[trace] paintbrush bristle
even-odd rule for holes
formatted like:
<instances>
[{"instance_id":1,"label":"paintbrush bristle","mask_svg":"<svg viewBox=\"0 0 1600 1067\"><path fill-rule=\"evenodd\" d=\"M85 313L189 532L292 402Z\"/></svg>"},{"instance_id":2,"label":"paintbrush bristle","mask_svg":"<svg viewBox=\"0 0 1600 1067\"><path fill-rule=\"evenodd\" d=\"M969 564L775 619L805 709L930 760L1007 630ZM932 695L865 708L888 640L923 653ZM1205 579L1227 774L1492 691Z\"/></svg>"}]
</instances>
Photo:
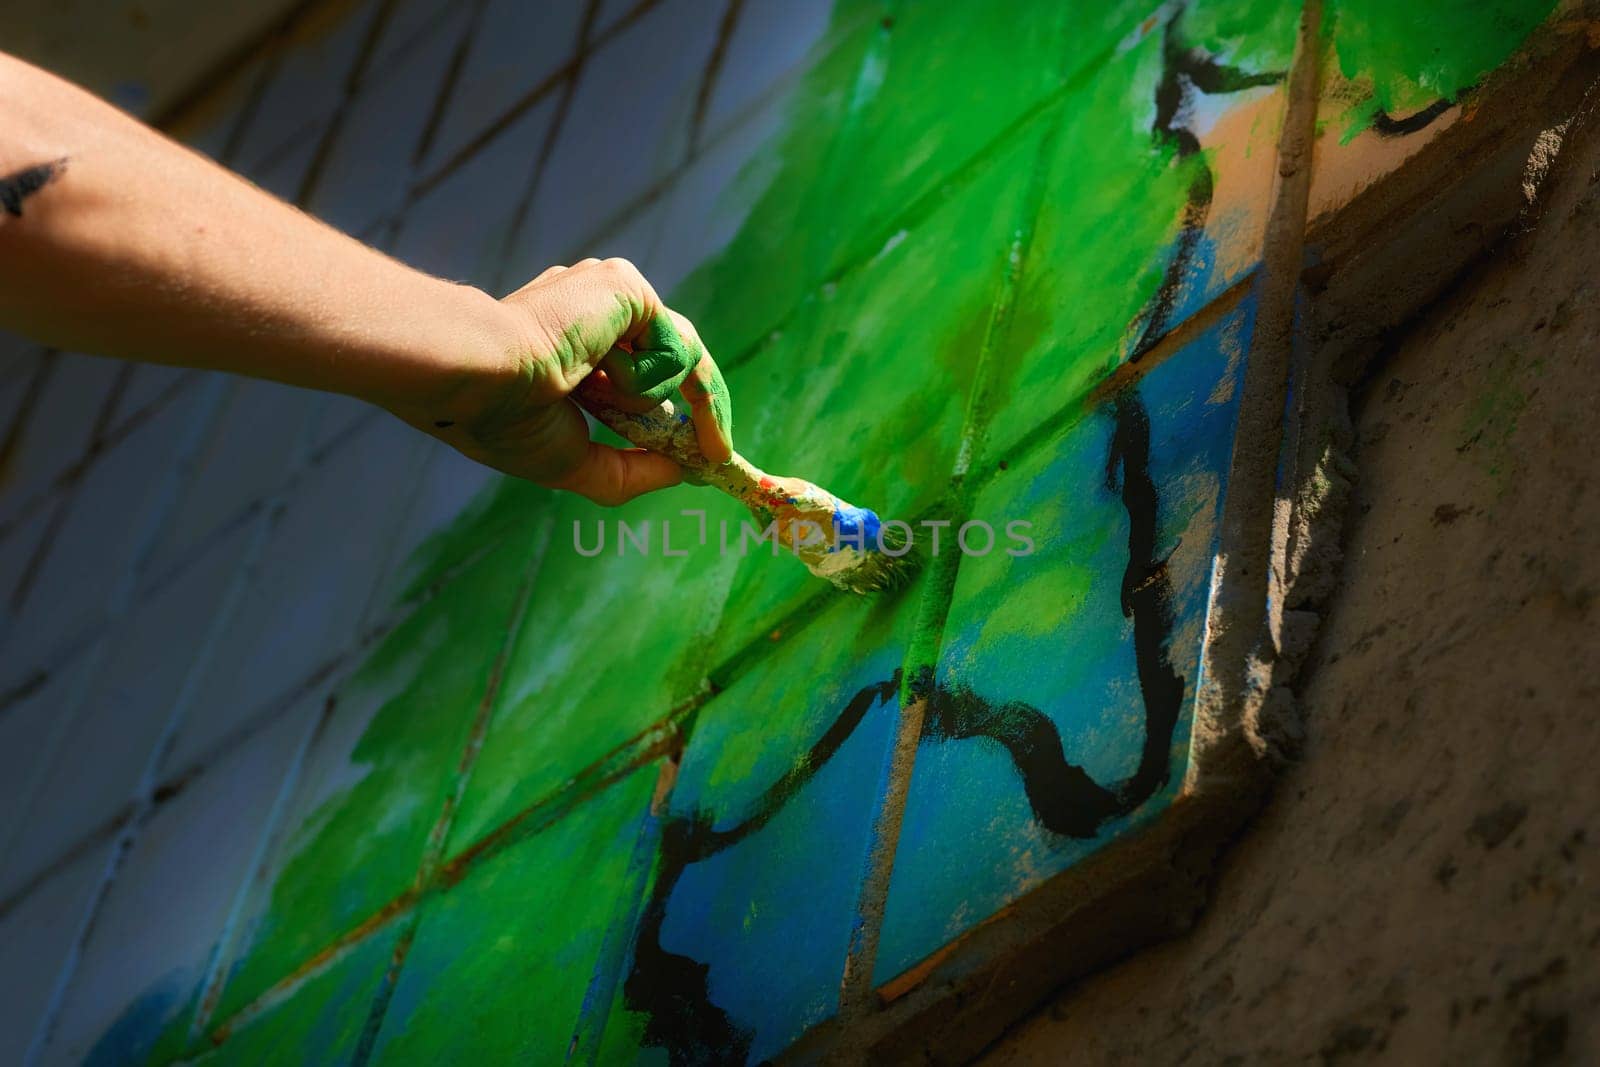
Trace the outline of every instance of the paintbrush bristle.
<instances>
[{"instance_id":1,"label":"paintbrush bristle","mask_svg":"<svg viewBox=\"0 0 1600 1067\"><path fill-rule=\"evenodd\" d=\"M835 587L848 592L863 594L894 591L907 586L920 571L921 558L911 551L896 555L875 551L859 552L846 548L836 555L850 554L850 558L843 565L825 572L817 567L810 566L812 573L828 579Z\"/></svg>"}]
</instances>

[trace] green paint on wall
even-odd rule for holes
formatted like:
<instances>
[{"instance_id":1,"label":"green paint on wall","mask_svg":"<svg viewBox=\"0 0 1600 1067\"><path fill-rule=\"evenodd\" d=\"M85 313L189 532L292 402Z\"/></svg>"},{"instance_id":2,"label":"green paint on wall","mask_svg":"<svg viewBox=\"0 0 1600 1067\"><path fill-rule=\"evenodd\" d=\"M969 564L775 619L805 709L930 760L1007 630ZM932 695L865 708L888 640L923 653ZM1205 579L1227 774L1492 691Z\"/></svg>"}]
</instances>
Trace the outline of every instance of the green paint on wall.
<instances>
[{"instance_id":1,"label":"green paint on wall","mask_svg":"<svg viewBox=\"0 0 1600 1067\"><path fill-rule=\"evenodd\" d=\"M656 770L646 767L574 809L562 822L480 865L461 883L428 901L373 1049L373 1064L510 1063L561 1063L578 1024L579 1009L597 966L618 967L621 959L601 960L608 930L642 889L643 871L628 878L629 866L654 787Z\"/></svg>"},{"instance_id":2,"label":"green paint on wall","mask_svg":"<svg viewBox=\"0 0 1600 1067\"><path fill-rule=\"evenodd\" d=\"M1161 28L1138 30L1155 4L895 4L842 0L824 50L787 94L785 130L751 163L771 173L734 239L672 294L725 365L741 415L739 446L771 471L804 476L896 518L915 519L940 501L956 458L972 371L1017 228L1019 200L1042 165L1043 196L1009 328L997 350L993 460L1054 415L1069 408L1127 356L1131 328L1160 285L1191 187L1214 157L1180 158L1150 130L1162 65ZM381 643L340 698L346 710L312 756L265 907L245 923L242 948L217 1018L222 1020L409 886L456 769L543 519L553 530L482 750L457 810L449 850L460 851L701 691L707 675L754 647L731 682L749 699L749 714L701 724L721 737L704 786L709 795L772 776L775 754L792 751L812 720L761 717L847 665L909 639L912 600L829 608L830 618L870 616L856 641L829 644L827 629L778 633L822 588L792 560L719 558L714 543L719 518L738 526L743 510L713 493L682 487L610 512L505 479L415 557L405 597L418 600L413 615ZM486 865L429 905L379 1045L379 1058L425 1061L475 1055L562 1056L603 930L631 889L618 863L651 778L643 772ZM1551 8L1549 0L1478 5L1330 0L1328 32L1343 74L1372 84L1372 99L1348 117L1351 131L1366 127L1379 107L1399 116L1481 80ZM1028 645L1076 609L1095 575L1077 563L1126 536L1119 525L1082 529L1060 495L1034 504L1039 527L1067 531L1064 561L1043 580L1020 561L992 558L963 617L977 617L974 647ZM1292 51L1297 6L1256 0L1197 0L1180 23L1186 43L1251 71L1283 70ZM326 996L371 997L366 974L315 980L225 1045L249 1062L274 1039L295 1059L312 1034L347 1040L345 1015L326 1023ZM692 529L684 509L706 509L714 545L683 558L615 554L585 560L572 549L572 522L617 521ZM1509 435L1517 405L1488 400L1467 431ZM627 1024L604 1035L606 1054L637 1039ZM809 654L768 658L793 639Z\"/></svg>"},{"instance_id":3,"label":"green paint on wall","mask_svg":"<svg viewBox=\"0 0 1600 1067\"><path fill-rule=\"evenodd\" d=\"M249 1065L256 1067L297 1067L309 1063L350 1063L368 1018L370 1007L382 981L396 940L392 929L369 938L307 980L293 995L230 1033L224 1043L189 1062L214 1067Z\"/></svg>"},{"instance_id":4,"label":"green paint on wall","mask_svg":"<svg viewBox=\"0 0 1600 1067\"><path fill-rule=\"evenodd\" d=\"M534 546L526 537L511 537L457 578L387 637L340 692L338 710L311 752L266 907L245 928L245 944L215 1018L221 1021L412 885L426 841L451 787L495 658L505 641L520 582L531 564Z\"/></svg>"},{"instance_id":5,"label":"green paint on wall","mask_svg":"<svg viewBox=\"0 0 1600 1067\"><path fill-rule=\"evenodd\" d=\"M1442 98L1450 99L1475 84L1512 54L1525 38L1554 8L1554 0L1483 0L1467 4L1453 0L1329 0L1324 25L1331 36L1339 70L1348 79L1371 86L1371 97L1347 111L1342 139L1347 141L1371 125L1379 110L1399 119Z\"/></svg>"}]
</instances>

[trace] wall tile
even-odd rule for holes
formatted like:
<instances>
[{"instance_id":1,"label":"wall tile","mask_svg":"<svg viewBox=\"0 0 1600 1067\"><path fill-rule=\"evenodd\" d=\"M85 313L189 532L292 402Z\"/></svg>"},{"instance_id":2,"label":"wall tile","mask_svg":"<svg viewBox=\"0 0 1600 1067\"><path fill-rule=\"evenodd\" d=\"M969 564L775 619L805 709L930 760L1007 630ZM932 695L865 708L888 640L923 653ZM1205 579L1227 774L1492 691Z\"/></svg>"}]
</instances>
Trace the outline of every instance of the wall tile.
<instances>
[{"instance_id":1,"label":"wall tile","mask_svg":"<svg viewBox=\"0 0 1600 1067\"><path fill-rule=\"evenodd\" d=\"M907 6L871 26L872 44L866 59L845 89L850 95L834 157L814 195L813 203L831 206L802 238L814 247L826 274L874 253L892 219L981 154L989 143L1061 86L1071 67L1088 67L1108 43L1097 23L1126 24L1109 13L1130 3L1087 12L1045 3L1018 6L928 4ZM836 8L835 19L852 18L857 6Z\"/></svg>"},{"instance_id":2,"label":"wall tile","mask_svg":"<svg viewBox=\"0 0 1600 1067\"><path fill-rule=\"evenodd\" d=\"M249 532L242 530L209 549L185 571L123 619L106 639L107 651L81 704L59 710L72 716L64 743L32 801L20 806L25 824L11 848L12 870L37 871L129 808L142 777L155 755L154 749L168 724L191 664L205 643L246 546Z\"/></svg>"},{"instance_id":3,"label":"wall tile","mask_svg":"<svg viewBox=\"0 0 1600 1067\"><path fill-rule=\"evenodd\" d=\"M516 213L524 197L556 108L554 98L537 104L462 166L409 208L395 243L396 256L426 272L488 289L495 285ZM519 287L526 277L508 282L510 288Z\"/></svg>"},{"instance_id":4,"label":"wall tile","mask_svg":"<svg viewBox=\"0 0 1600 1067\"><path fill-rule=\"evenodd\" d=\"M311 212L348 233L359 234L375 222L396 212L402 205L412 177L412 166L467 20L467 9L461 6L446 23L431 29L426 39L390 69L367 80L349 104L307 206Z\"/></svg>"},{"instance_id":5,"label":"wall tile","mask_svg":"<svg viewBox=\"0 0 1600 1067\"><path fill-rule=\"evenodd\" d=\"M303 131L282 149L256 164L240 168L240 172L263 189L286 202L296 203L303 184L326 133L326 123L322 122Z\"/></svg>"},{"instance_id":6,"label":"wall tile","mask_svg":"<svg viewBox=\"0 0 1600 1067\"><path fill-rule=\"evenodd\" d=\"M113 597L126 587L130 593L133 570L141 551L148 547L177 492L177 467L191 443L191 422L205 405L203 396L187 396L167 416L142 425L93 462L74 493L66 513L5 648L7 679L69 646L102 623Z\"/></svg>"},{"instance_id":7,"label":"wall tile","mask_svg":"<svg viewBox=\"0 0 1600 1067\"><path fill-rule=\"evenodd\" d=\"M685 175L687 203L673 211L662 252L681 261L672 274L688 274L683 282L670 282L677 307L695 321L716 349L728 355L744 351L782 322L824 279L830 246L811 240L819 218L826 219L831 208L820 195L834 161L833 153L851 101L850 91L876 37L874 21L845 34L838 45L809 60L800 76L743 130L723 134L725 141L712 141L695 166L706 170L702 176ZM704 236L694 233L695 211L706 211ZM702 261L699 254L716 251L715 258Z\"/></svg>"},{"instance_id":8,"label":"wall tile","mask_svg":"<svg viewBox=\"0 0 1600 1067\"><path fill-rule=\"evenodd\" d=\"M426 157L424 171L430 171L449 160L576 56L584 3L528 4L519 0L488 0L445 112Z\"/></svg>"},{"instance_id":9,"label":"wall tile","mask_svg":"<svg viewBox=\"0 0 1600 1067\"><path fill-rule=\"evenodd\" d=\"M47 1059L76 1062L127 1063L175 1053L187 1045L188 1023L237 894L248 878L272 810L305 737L322 713L322 696L307 701L214 766L156 810L135 839L96 918L58 1018Z\"/></svg>"},{"instance_id":10,"label":"wall tile","mask_svg":"<svg viewBox=\"0 0 1600 1067\"><path fill-rule=\"evenodd\" d=\"M423 445L423 457L419 464L419 482L405 517L399 524L391 557L392 563L374 600L377 610L387 610L417 590L418 584L429 580L458 561L440 561L426 546L436 544L461 516L487 508L503 476L442 443L428 438ZM489 542L474 547L479 551L493 546Z\"/></svg>"},{"instance_id":11,"label":"wall tile","mask_svg":"<svg viewBox=\"0 0 1600 1067\"><path fill-rule=\"evenodd\" d=\"M691 163L663 197L663 220L648 266L648 277L662 295L677 300L675 290L697 267L710 262L738 236L782 161L771 149L783 127L789 101L785 99L764 108L710 142L702 154ZM737 354L738 348L724 348L721 336L707 341L728 356Z\"/></svg>"},{"instance_id":12,"label":"wall tile","mask_svg":"<svg viewBox=\"0 0 1600 1067\"><path fill-rule=\"evenodd\" d=\"M31 339L0 328L0 383L8 382L16 377L24 377L31 373L36 359L41 350L39 345Z\"/></svg>"},{"instance_id":13,"label":"wall tile","mask_svg":"<svg viewBox=\"0 0 1600 1067\"><path fill-rule=\"evenodd\" d=\"M185 108L176 125L163 128L170 136L220 162L229 163L223 157L235 135L236 129L254 97L263 87L263 75L270 61L265 55L257 55L236 66L227 76L226 82L204 99Z\"/></svg>"},{"instance_id":14,"label":"wall tile","mask_svg":"<svg viewBox=\"0 0 1600 1067\"><path fill-rule=\"evenodd\" d=\"M35 508L0 537L0 648L6 639L12 619L13 595L33 570L36 558L46 535L55 519L55 512L65 504L61 497Z\"/></svg>"},{"instance_id":15,"label":"wall tile","mask_svg":"<svg viewBox=\"0 0 1600 1067\"><path fill-rule=\"evenodd\" d=\"M0 902L8 899L40 872L37 865L29 866L11 847L26 830L25 815L44 778L52 754L58 750L70 722L67 717L86 683L85 665L93 661L92 650L53 674L28 696L0 712Z\"/></svg>"},{"instance_id":16,"label":"wall tile","mask_svg":"<svg viewBox=\"0 0 1600 1067\"><path fill-rule=\"evenodd\" d=\"M1170 803L1183 778L1219 519L1252 311L1247 303L1159 366L1119 399L1105 402L994 476L975 501L971 517L989 523L999 536L993 552L963 557L946 622L938 674L940 694L931 706L913 772L885 916L875 979L886 981L1101 845L1149 821ZM1008 536L1006 523L1029 521L1034 551ZM1139 565L1129 574L1130 545L1143 545Z\"/></svg>"},{"instance_id":17,"label":"wall tile","mask_svg":"<svg viewBox=\"0 0 1600 1067\"><path fill-rule=\"evenodd\" d=\"M584 998L598 969L616 966L603 950L626 932L644 872L635 860L656 779L655 767L645 767L579 806L554 825L475 866L460 883L427 903L376 1041L372 1062L401 1064L466 1059L500 1062L555 1063L566 1058Z\"/></svg>"},{"instance_id":18,"label":"wall tile","mask_svg":"<svg viewBox=\"0 0 1600 1067\"><path fill-rule=\"evenodd\" d=\"M766 1062L811 1026L835 1014L875 817L895 728L899 671L918 598L869 599L841 597L805 629L782 640L699 712L662 829L663 845L631 962L605 1030L606 1046L650 1051L674 1062L691 1060L708 1044L737 1062Z\"/></svg>"},{"instance_id":19,"label":"wall tile","mask_svg":"<svg viewBox=\"0 0 1600 1067\"><path fill-rule=\"evenodd\" d=\"M330 451L335 450L371 425L383 423L387 417L381 409L367 401L343 394L328 393L317 396L312 413L307 455L313 462L319 461Z\"/></svg>"},{"instance_id":20,"label":"wall tile","mask_svg":"<svg viewBox=\"0 0 1600 1067\"><path fill-rule=\"evenodd\" d=\"M24 420L0 492L0 522L16 517L23 505L40 495L69 467L83 458L88 450L96 424L123 366L115 361L70 353L55 354L42 393Z\"/></svg>"},{"instance_id":21,"label":"wall tile","mask_svg":"<svg viewBox=\"0 0 1600 1067\"><path fill-rule=\"evenodd\" d=\"M411 49L422 46L461 5L452 4L450 0L398 0L389 13L373 51L367 70L367 77L382 77L392 64L399 61Z\"/></svg>"},{"instance_id":22,"label":"wall tile","mask_svg":"<svg viewBox=\"0 0 1600 1067\"><path fill-rule=\"evenodd\" d=\"M1153 137L1148 124L1165 77L1167 24L1152 20L1127 37L1065 108L1044 120L1056 123L1041 204L1018 291L1013 322L997 362L992 453L996 455L1047 419L1078 402L1083 393L1142 346L1146 347L1256 268L1273 186L1283 94L1276 83L1212 96L1189 89L1172 138ZM1205 61L1272 81L1287 64L1294 44L1295 13L1289 9L1241 36L1229 29L1241 6L1234 0L1210 0L1187 9L1169 31L1191 63ZM1192 135L1200 154L1177 158L1174 143ZM1204 221L1184 237L1185 212L1192 199L1191 222Z\"/></svg>"},{"instance_id":23,"label":"wall tile","mask_svg":"<svg viewBox=\"0 0 1600 1067\"><path fill-rule=\"evenodd\" d=\"M293 39L289 41L242 135L236 163L248 172L289 144L296 137L328 120L343 100L343 91L375 16L382 5L380 0L358 0L322 8L301 21Z\"/></svg>"},{"instance_id":24,"label":"wall tile","mask_svg":"<svg viewBox=\"0 0 1600 1067\"><path fill-rule=\"evenodd\" d=\"M1012 237L1028 191L1038 140L1024 138L920 225L889 243L877 258L801 308L782 337L727 374L740 450L764 470L805 478L887 519L916 523L945 493L960 450L966 400L1009 259ZM739 564L716 641L715 664L769 633L809 599L829 588L791 559L774 560L756 552Z\"/></svg>"},{"instance_id":25,"label":"wall tile","mask_svg":"<svg viewBox=\"0 0 1600 1067\"><path fill-rule=\"evenodd\" d=\"M9 1063L22 1063L54 991L58 974L84 923L91 902L102 881L109 858L109 844L90 851L38 886L28 897L0 915L0 943L7 947L0 955L0 1058Z\"/></svg>"},{"instance_id":26,"label":"wall tile","mask_svg":"<svg viewBox=\"0 0 1600 1067\"><path fill-rule=\"evenodd\" d=\"M463 573L369 652L360 670L340 688L333 716L314 743L261 884L244 907L229 957L227 982L216 1017L224 1020L412 885L429 834L437 821L512 618L522 571L531 564L533 544L517 538Z\"/></svg>"},{"instance_id":27,"label":"wall tile","mask_svg":"<svg viewBox=\"0 0 1600 1067\"><path fill-rule=\"evenodd\" d=\"M833 16L834 0L744 0L723 55L704 118L704 131L711 136L751 108L770 88L835 43L829 39ZM866 6L858 5L856 19L871 13ZM841 37L848 27L841 27L833 32Z\"/></svg>"},{"instance_id":28,"label":"wall tile","mask_svg":"<svg viewBox=\"0 0 1600 1067\"><path fill-rule=\"evenodd\" d=\"M544 265L582 257L586 245L638 198L685 160L689 128L703 73L715 41L720 12L694 0L669 0L656 6L594 52L585 63L543 179L528 227L519 235L514 275L533 276ZM650 77L617 77L618 70L636 69L640 56L649 56Z\"/></svg>"},{"instance_id":29,"label":"wall tile","mask_svg":"<svg viewBox=\"0 0 1600 1067\"><path fill-rule=\"evenodd\" d=\"M349 1063L354 1059L374 999L380 987L393 953L397 931L392 925L370 936L307 978L286 1000L271 1005L260 1014L241 1019L235 1026L223 1020L211 1028L211 1040L219 1045L191 1062L210 1065L284 1063L288 1064Z\"/></svg>"},{"instance_id":30,"label":"wall tile","mask_svg":"<svg viewBox=\"0 0 1600 1067\"><path fill-rule=\"evenodd\" d=\"M199 377L196 373L183 368L147 363L141 363L134 367L118 396L112 413L111 426L114 430L130 419L147 413L157 404L165 400L186 384L191 384Z\"/></svg>"},{"instance_id":31,"label":"wall tile","mask_svg":"<svg viewBox=\"0 0 1600 1067\"><path fill-rule=\"evenodd\" d=\"M167 766L179 770L265 706L354 645L373 590L386 565L396 520L403 514L416 478L414 463L420 435L397 420L386 417L363 429L359 436L310 469L296 485L200 683Z\"/></svg>"},{"instance_id":32,"label":"wall tile","mask_svg":"<svg viewBox=\"0 0 1600 1067\"><path fill-rule=\"evenodd\" d=\"M283 488L296 458L309 419L320 401L316 393L257 379L234 378L227 380L225 391L183 486L181 496L150 561L148 574L164 574L184 564L199 545L225 527L240 524L247 510Z\"/></svg>"},{"instance_id":33,"label":"wall tile","mask_svg":"<svg viewBox=\"0 0 1600 1067\"><path fill-rule=\"evenodd\" d=\"M599 0L599 5L594 24L591 30L592 40L598 41L603 39L616 29L623 18L642 6L641 0Z\"/></svg>"},{"instance_id":34,"label":"wall tile","mask_svg":"<svg viewBox=\"0 0 1600 1067\"><path fill-rule=\"evenodd\" d=\"M1338 209L1370 185L1396 169L1450 125L1464 117L1462 108L1453 104L1508 58L1555 6L1552 0L1494 0L1467 8L1377 4L1366 0L1332 0L1324 6L1322 29L1328 47L1319 107L1309 214L1312 220Z\"/></svg>"},{"instance_id":35,"label":"wall tile","mask_svg":"<svg viewBox=\"0 0 1600 1067\"><path fill-rule=\"evenodd\" d=\"M566 494L552 499L552 536L531 594L528 616L512 650L493 718L456 816L449 849L458 851L502 822L551 795L576 774L653 725L701 689L708 664L705 657L734 559L720 555L716 541L717 522L737 517L739 506L720 494L684 486L638 498L622 514ZM647 555L629 541L623 555L615 523L620 519L649 540ZM575 523L587 551L594 551L602 522L606 539L603 551L587 559L574 546ZM706 510L709 544L699 545L699 519L682 515L684 509ZM663 554L662 528L670 528L673 556Z\"/></svg>"}]
</instances>

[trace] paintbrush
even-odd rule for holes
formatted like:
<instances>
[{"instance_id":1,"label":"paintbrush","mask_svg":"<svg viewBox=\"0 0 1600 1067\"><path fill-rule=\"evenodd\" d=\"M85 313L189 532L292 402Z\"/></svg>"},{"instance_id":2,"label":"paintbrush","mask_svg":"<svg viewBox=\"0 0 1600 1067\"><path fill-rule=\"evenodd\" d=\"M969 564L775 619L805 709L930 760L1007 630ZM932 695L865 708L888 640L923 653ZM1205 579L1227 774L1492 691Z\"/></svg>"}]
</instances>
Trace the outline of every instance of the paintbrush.
<instances>
[{"instance_id":1,"label":"paintbrush","mask_svg":"<svg viewBox=\"0 0 1600 1067\"><path fill-rule=\"evenodd\" d=\"M736 452L727 463L713 464L700 451L690 415L667 400L645 413L629 412L611 402L602 390L586 382L577 389L577 400L594 418L634 445L672 458L684 470L686 482L717 488L745 504L764 530L773 527L777 543L792 552L813 573L845 591L863 593L896 589L910 582L918 567L907 535L891 525L885 526L874 511L854 506L803 479L768 475Z\"/></svg>"}]
</instances>

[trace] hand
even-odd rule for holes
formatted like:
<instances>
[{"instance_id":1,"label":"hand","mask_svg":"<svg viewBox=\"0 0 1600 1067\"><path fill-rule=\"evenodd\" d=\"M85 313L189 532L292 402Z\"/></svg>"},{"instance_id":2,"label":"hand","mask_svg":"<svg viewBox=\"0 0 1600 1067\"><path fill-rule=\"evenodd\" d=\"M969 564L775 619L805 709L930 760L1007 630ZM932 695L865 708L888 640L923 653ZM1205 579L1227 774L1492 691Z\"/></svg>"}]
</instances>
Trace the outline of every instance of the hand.
<instances>
[{"instance_id":1,"label":"hand","mask_svg":"<svg viewBox=\"0 0 1600 1067\"><path fill-rule=\"evenodd\" d=\"M617 505L645 492L677 484L683 478L679 466L667 457L639 449L619 449L591 440L584 415L570 394L592 374L618 406L648 411L677 389L690 408L700 449L712 462L725 462L732 456L731 409L723 378L690 321L665 307L647 280L626 259L588 260L569 267L553 266L500 303L514 321L515 351L500 365L472 369L452 382L425 417L414 412L401 415L479 462L542 485L577 492L600 504Z\"/></svg>"}]
</instances>

